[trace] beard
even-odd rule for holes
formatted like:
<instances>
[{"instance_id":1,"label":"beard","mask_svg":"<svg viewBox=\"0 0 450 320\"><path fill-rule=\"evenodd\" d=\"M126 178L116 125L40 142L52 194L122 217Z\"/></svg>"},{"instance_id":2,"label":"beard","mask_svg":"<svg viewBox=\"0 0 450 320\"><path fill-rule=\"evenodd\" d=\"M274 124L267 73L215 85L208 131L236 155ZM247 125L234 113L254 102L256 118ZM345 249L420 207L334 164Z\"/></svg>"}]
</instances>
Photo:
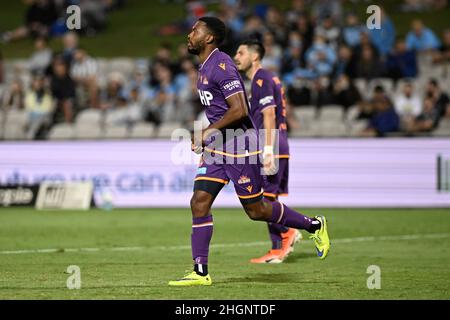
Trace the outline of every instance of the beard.
<instances>
[{"instance_id":1,"label":"beard","mask_svg":"<svg viewBox=\"0 0 450 320\"><path fill-rule=\"evenodd\" d=\"M200 48L198 47L188 47L187 50L190 54L197 55L201 54L200 53Z\"/></svg>"}]
</instances>

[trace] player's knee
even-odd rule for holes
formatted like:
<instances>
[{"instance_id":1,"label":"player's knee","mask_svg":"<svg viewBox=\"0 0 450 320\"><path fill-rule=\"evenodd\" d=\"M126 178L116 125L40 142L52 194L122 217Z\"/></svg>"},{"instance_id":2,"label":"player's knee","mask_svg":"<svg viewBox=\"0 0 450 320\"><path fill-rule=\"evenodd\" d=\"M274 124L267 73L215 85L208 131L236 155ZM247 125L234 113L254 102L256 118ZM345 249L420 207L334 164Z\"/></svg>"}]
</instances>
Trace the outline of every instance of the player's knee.
<instances>
[{"instance_id":1,"label":"player's knee","mask_svg":"<svg viewBox=\"0 0 450 320\"><path fill-rule=\"evenodd\" d=\"M253 204L251 205L246 205L244 208L246 213L252 221L253 220L258 221L262 221L266 220L263 211L258 207L261 207L257 204Z\"/></svg>"},{"instance_id":2,"label":"player's knee","mask_svg":"<svg viewBox=\"0 0 450 320\"><path fill-rule=\"evenodd\" d=\"M208 215L209 211L209 204L208 200L204 197L195 193L194 194L191 199L190 204L191 209L193 216L198 217L200 217Z\"/></svg>"}]
</instances>

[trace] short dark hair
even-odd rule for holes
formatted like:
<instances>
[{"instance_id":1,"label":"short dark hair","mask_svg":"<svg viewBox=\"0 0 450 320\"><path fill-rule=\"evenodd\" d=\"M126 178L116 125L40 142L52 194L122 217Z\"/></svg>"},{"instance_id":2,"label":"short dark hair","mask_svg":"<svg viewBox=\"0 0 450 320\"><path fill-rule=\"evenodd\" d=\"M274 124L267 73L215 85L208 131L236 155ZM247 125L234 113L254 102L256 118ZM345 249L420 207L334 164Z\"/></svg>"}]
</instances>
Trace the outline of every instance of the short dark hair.
<instances>
[{"instance_id":1,"label":"short dark hair","mask_svg":"<svg viewBox=\"0 0 450 320\"><path fill-rule=\"evenodd\" d=\"M221 45L224 41L226 37L227 31L226 27L223 21L218 18L214 17L207 16L197 19L200 21L204 22L214 37L215 43L217 46Z\"/></svg>"},{"instance_id":2,"label":"short dark hair","mask_svg":"<svg viewBox=\"0 0 450 320\"><path fill-rule=\"evenodd\" d=\"M262 42L257 39L249 39L242 42L241 41L241 45L245 45L254 50L258 53L260 60L261 60L264 58L265 54L265 49L262 43Z\"/></svg>"},{"instance_id":3,"label":"short dark hair","mask_svg":"<svg viewBox=\"0 0 450 320\"><path fill-rule=\"evenodd\" d=\"M430 78L432 79L429 79L429 84L430 84L435 87L436 87L440 86L438 85L438 81L434 78Z\"/></svg>"}]
</instances>

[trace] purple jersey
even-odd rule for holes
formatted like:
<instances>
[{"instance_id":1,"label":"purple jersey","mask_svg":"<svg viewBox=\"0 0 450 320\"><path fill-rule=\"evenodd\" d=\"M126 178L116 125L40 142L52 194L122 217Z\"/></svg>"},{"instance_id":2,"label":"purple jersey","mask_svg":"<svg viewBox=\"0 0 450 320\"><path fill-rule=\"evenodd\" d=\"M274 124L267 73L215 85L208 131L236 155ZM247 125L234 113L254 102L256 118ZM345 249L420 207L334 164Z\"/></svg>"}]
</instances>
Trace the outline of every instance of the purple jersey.
<instances>
[{"instance_id":1,"label":"purple jersey","mask_svg":"<svg viewBox=\"0 0 450 320\"><path fill-rule=\"evenodd\" d=\"M250 114L258 130L264 129L263 115L262 111L266 108L271 107L275 107L276 123L276 129L279 129L278 153L280 157L288 157L289 153L288 138L286 120L286 102L284 93L284 89L279 78L269 71L263 69L259 69L254 76L251 87L251 96L250 101L251 105Z\"/></svg>"},{"instance_id":2,"label":"purple jersey","mask_svg":"<svg viewBox=\"0 0 450 320\"><path fill-rule=\"evenodd\" d=\"M215 48L200 67L197 84L198 91L201 103L205 108L205 112L208 119L212 124L221 119L229 108L226 99L231 96L240 92L243 92L246 98L246 102L248 102L243 81L233 61L227 54L226 54ZM245 145L237 146L235 139L229 140L223 144L223 150L233 154L244 154L248 151L256 151L257 137L254 142L246 142ZM231 127L222 129L225 142L226 136L226 129L240 129L244 130L251 129L257 130L250 117L246 117L241 121Z\"/></svg>"}]
</instances>

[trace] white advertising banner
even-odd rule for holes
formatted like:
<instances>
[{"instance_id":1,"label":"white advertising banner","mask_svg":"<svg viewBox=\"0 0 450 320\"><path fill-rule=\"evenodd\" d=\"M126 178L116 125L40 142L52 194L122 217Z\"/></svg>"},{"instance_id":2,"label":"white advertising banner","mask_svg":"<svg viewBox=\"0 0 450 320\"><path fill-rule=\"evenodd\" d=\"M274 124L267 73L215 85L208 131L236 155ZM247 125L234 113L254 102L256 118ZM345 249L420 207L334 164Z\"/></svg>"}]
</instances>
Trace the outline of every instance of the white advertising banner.
<instances>
[{"instance_id":1,"label":"white advertising banner","mask_svg":"<svg viewBox=\"0 0 450 320\"><path fill-rule=\"evenodd\" d=\"M424 138L401 138L395 139L290 139L289 196L281 198L284 203L297 207L450 207L450 139ZM188 144L167 140L129 141L88 141L0 143L0 185L18 185L35 184L45 181L93 181L96 191L96 199L99 200L99 194L106 190L115 207L188 207L199 157L192 153ZM234 207L241 206L230 183L223 190L216 200L215 207Z\"/></svg>"}]
</instances>

